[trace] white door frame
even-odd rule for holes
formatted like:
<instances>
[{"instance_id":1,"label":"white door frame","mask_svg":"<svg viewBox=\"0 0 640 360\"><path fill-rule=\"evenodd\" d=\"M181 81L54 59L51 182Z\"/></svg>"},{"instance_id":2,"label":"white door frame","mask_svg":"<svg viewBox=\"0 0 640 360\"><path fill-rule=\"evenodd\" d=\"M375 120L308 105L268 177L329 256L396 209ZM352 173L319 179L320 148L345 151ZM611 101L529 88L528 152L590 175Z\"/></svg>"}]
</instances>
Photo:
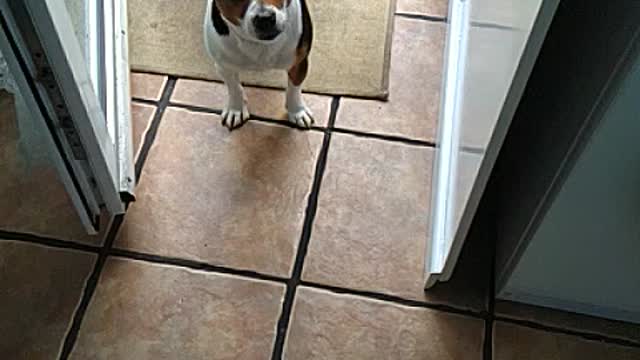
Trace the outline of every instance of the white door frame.
<instances>
[{"instance_id":1,"label":"white door frame","mask_svg":"<svg viewBox=\"0 0 640 360\"><path fill-rule=\"evenodd\" d=\"M436 160L434 164L434 173L437 177L434 184L432 199L431 233L427 248L425 274L425 289L429 288L441 281L448 281L452 274L475 215L480 201L514 115L560 0L543 0L528 38L512 81L484 155L460 220L456 228L454 211L455 205L455 191L457 172L457 159L460 152L459 142L461 119L460 107L463 101L464 72L467 54L470 8L472 0L451 0L450 6L445 61L443 96L439 121L440 126Z\"/></svg>"}]
</instances>

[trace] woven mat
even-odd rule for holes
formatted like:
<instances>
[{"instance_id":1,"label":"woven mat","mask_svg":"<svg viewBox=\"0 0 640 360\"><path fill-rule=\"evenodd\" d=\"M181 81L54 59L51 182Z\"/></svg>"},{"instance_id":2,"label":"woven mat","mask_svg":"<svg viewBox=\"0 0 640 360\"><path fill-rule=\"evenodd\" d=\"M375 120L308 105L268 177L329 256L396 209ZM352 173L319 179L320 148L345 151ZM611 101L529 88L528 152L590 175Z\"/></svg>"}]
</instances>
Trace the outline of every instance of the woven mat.
<instances>
[{"instance_id":1,"label":"woven mat","mask_svg":"<svg viewBox=\"0 0 640 360\"><path fill-rule=\"evenodd\" d=\"M348 95L375 98L385 98L388 93L388 72L395 0L307 0L315 30L314 43L310 59L310 72L304 85L306 91L336 95ZM168 74L199 79L220 80L212 62L206 54L203 43L202 24L207 0L129 0L129 26L130 62L133 70ZM248 72L242 75L243 81L248 84L272 87L286 87L286 74L282 72L272 72L256 73Z\"/></svg>"}]
</instances>

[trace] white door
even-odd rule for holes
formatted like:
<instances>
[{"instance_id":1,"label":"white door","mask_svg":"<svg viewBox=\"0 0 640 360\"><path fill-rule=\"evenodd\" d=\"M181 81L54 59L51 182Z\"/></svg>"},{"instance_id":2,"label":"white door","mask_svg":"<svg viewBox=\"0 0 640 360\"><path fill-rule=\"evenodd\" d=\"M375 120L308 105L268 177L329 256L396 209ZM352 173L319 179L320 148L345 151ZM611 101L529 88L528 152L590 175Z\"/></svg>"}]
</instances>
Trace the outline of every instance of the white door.
<instances>
[{"instance_id":1,"label":"white door","mask_svg":"<svg viewBox=\"0 0 640 360\"><path fill-rule=\"evenodd\" d=\"M440 114L437 153L434 171L430 241L426 256L426 289L439 281L447 281L451 275L501 146L558 4L559 0L533 0L523 1L501 0L451 0L449 12L442 101Z\"/></svg>"},{"instance_id":2,"label":"white door","mask_svg":"<svg viewBox=\"0 0 640 360\"><path fill-rule=\"evenodd\" d=\"M124 212L123 200L131 200L135 183L132 159L126 29L126 2L118 0L0 0L0 53L6 62L13 83L20 95L29 117L29 131L38 132L54 162L82 221L89 233L97 233L101 214L116 215Z\"/></svg>"}]
</instances>

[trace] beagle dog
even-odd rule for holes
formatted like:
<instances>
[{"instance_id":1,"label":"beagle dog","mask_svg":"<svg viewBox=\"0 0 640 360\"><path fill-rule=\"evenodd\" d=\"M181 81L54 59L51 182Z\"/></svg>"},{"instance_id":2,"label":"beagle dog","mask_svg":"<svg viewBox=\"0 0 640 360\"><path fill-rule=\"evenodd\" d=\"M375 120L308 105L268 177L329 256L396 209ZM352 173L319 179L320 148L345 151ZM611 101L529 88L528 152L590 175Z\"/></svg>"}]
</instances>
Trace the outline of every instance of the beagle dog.
<instances>
[{"instance_id":1,"label":"beagle dog","mask_svg":"<svg viewBox=\"0 0 640 360\"><path fill-rule=\"evenodd\" d=\"M288 72L288 85L286 93L286 106L289 121L302 128L309 128L313 123L313 116L302 98L301 86L308 72L308 56L312 45L313 27L305 0L208 0L204 26L205 48L215 62L219 73L227 86L228 94L227 103L222 114L222 124L231 130L240 126L249 119L249 115L239 74L242 70L257 70L280 69Z\"/></svg>"}]
</instances>

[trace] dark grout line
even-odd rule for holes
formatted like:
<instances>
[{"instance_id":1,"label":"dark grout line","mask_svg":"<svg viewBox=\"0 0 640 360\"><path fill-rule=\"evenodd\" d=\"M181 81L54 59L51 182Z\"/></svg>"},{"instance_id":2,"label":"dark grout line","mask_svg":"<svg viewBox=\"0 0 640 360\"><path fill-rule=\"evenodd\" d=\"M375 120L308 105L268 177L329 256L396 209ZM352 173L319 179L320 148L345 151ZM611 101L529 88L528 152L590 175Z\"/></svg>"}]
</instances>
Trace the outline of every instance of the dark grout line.
<instances>
[{"instance_id":1,"label":"dark grout line","mask_svg":"<svg viewBox=\"0 0 640 360\"><path fill-rule=\"evenodd\" d=\"M170 76L166 83L160 100L157 106L158 106L144 140L135 165L136 182L139 183L142 173L142 169L147 158L150 150L155 140L162 118L171 98L177 79Z\"/></svg>"},{"instance_id":2,"label":"dark grout line","mask_svg":"<svg viewBox=\"0 0 640 360\"><path fill-rule=\"evenodd\" d=\"M66 240L62 240L35 235L31 234L12 232L0 230L0 242L5 241L15 241L28 243L63 249L77 250L92 253L99 253L101 249L99 246L88 245Z\"/></svg>"},{"instance_id":3,"label":"dark grout line","mask_svg":"<svg viewBox=\"0 0 640 360\"><path fill-rule=\"evenodd\" d=\"M100 276L106 262L110 248L111 248L121 226L125 215L117 215L114 219L110 229L105 240L105 244L101 249L97 260L93 270L86 282L80 302L74 313L70 328L65 337L59 360L64 360L68 359L72 351L78 337L82 322L85 314L94 294L100 278Z\"/></svg>"},{"instance_id":4,"label":"dark grout line","mask_svg":"<svg viewBox=\"0 0 640 360\"><path fill-rule=\"evenodd\" d=\"M498 321L542 331L558 334L578 337L586 340L602 342L610 344L635 348L640 348L640 343L635 341L617 338L599 334L566 329L558 327L540 324L533 321L516 319L503 316L494 316L494 321Z\"/></svg>"},{"instance_id":5,"label":"dark grout line","mask_svg":"<svg viewBox=\"0 0 640 360\"><path fill-rule=\"evenodd\" d=\"M281 120L268 118L257 115L251 114L249 121L255 121L268 123L280 126L284 126L289 128L301 130L311 130L323 132L327 132L324 127L314 126L308 129L304 129L297 126L285 120ZM222 114L222 110L218 109L180 103L169 102L169 107L184 109L189 111L220 115Z\"/></svg>"},{"instance_id":6,"label":"dark grout line","mask_svg":"<svg viewBox=\"0 0 640 360\"><path fill-rule=\"evenodd\" d=\"M447 22L447 18L445 17L435 16L420 14L411 13L399 12L395 12L395 16L411 19L418 20L433 22Z\"/></svg>"},{"instance_id":7,"label":"dark grout line","mask_svg":"<svg viewBox=\"0 0 640 360\"><path fill-rule=\"evenodd\" d=\"M338 114L338 112L341 102L342 96L332 96L332 99L330 112L328 124L328 128L332 130L334 129Z\"/></svg>"},{"instance_id":8,"label":"dark grout line","mask_svg":"<svg viewBox=\"0 0 640 360\"><path fill-rule=\"evenodd\" d=\"M150 105L155 106L159 106L159 101L148 99L133 97L132 96L131 101L134 103L138 103Z\"/></svg>"},{"instance_id":9,"label":"dark grout line","mask_svg":"<svg viewBox=\"0 0 640 360\"><path fill-rule=\"evenodd\" d=\"M140 261L191 269L206 272L233 275L259 280L283 283L288 282L287 278L280 277L273 275L265 274L250 270L242 270L190 260L144 253L117 248L112 248L109 253L111 256L120 258Z\"/></svg>"},{"instance_id":10,"label":"dark grout line","mask_svg":"<svg viewBox=\"0 0 640 360\"><path fill-rule=\"evenodd\" d=\"M278 360L283 358L284 346L290 322L296 291L301 282L302 272L310 241L312 229L317 209L319 193L321 189L321 185L325 170L331 141L331 131L325 133L321 150L317 160L315 173L310 195L308 199L303 228L295 260L291 279L287 282L287 286L281 314L277 324L277 333L272 354L272 360ZM332 101L329 123L329 128L333 127L340 103L340 97L334 97Z\"/></svg>"},{"instance_id":11,"label":"dark grout line","mask_svg":"<svg viewBox=\"0 0 640 360\"><path fill-rule=\"evenodd\" d=\"M436 147L435 143L428 141L412 139L399 136L383 134L362 132L362 131L355 130L343 128L332 128L332 132L351 135L359 137L368 138L392 142L403 143L409 145L427 147Z\"/></svg>"},{"instance_id":12,"label":"dark grout line","mask_svg":"<svg viewBox=\"0 0 640 360\"><path fill-rule=\"evenodd\" d=\"M436 147L435 143L428 141L412 139L399 136L374 133L370 133L344 128L336 128L335 125L336 116L333 116L333 122L330 117L328 127L312 126L309 130L324 132L328 131L356 136L366 138L371 138L385 141L402 143L410 145L428 147ZM170 102L168 106L183 109L190 111L220 115L222 110L218 109L180 103ZM283 126L295 129L301 129L287 121L268 118L251 114L251 120L268 123L280 126ZM343 98L339 96L334 96L333 101Z\"/></svg>"},{"instance_id":13,"label":"dark grout line","mask_svg":"<svg viewBox=\"0 0 640 360\"><path fill-rule=\"evenodd\" d=\"M407 307L428 309L471 317L484 320L488 317L487 313L463 309L458 308L450 305L439 303L432 303L424 301L414 300L404 298L392 295L369 291L352 289L329 285L308 281L302 281L301 285L308 287L327 291L338 294L359 296L363 298L391 303Z\"/></svg>"},{"instance_id":14,"label":"dark grout line","mask_svg":"<svg viewBox=\"0 0 640 360\"><path fill-rule=\"evenodd\" d=\"M168 107L172 107L186 110L194 112L198 112L212 114L221 115L222 113L222 109L220 109L205 107L196 105L186 104L182 103L170 102Z\"/></svg>"}]
</instances>

